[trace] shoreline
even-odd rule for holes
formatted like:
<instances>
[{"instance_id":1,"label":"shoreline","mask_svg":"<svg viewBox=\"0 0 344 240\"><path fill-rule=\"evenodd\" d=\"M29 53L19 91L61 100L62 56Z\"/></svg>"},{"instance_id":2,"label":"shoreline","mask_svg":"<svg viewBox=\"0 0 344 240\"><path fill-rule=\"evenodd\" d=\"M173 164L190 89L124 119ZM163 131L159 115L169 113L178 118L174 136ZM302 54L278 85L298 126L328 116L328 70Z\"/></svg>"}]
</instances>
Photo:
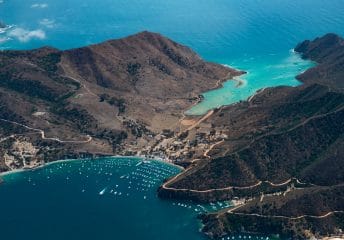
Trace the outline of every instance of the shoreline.
<instances>
[{"instance_id":1,"label":"shoreline","mask_svg":"<svg viewBox=\"0 0 344 240\"><path fill-rule=\"evenodd\" d=\"M0 173L0 184L5 182L4 181L3 177L5 176L23 172L34 171L54 164L65 163L73 162L78 161L96 161L100 159L107 159L107 158L111 159L128 158L140 160L144 160L160 162L162 164L166 164L177 168L181 170L181 171L186 170L181 166L177 165L170 161L164 160L163 158L146 156L144 155L137 155L129 156L117 155L114 155L110 156L100 157L90 158L70 159L66 159L64 160L62 159L46 163L30 168L22 168L14 169L9 171L3 172Z\"/></svg>"},{"instance_id":2,"label":"shoreline","mask_svg":"<svg viewBox=\"0 0 344 240\"><path fill-rule=\"evenodd\" d=\"M257 95L258 95L264 91L268 88L273 88L281 86L285 86L283 85L271 86L266 86L256 90L253 94L249 96L245 99L243 99L237 102L231 103L214 108L209 109L206 113L202 114L188 114L186 113L190 110L196 105L204 101L204 93L218 89L222 88L227 81L229 81L233 80L237 82L236 86L237 88L247 83L247 81L245 81L239 78L241 76L246 75L250 73L249 71L240 70L235 67L228 64L220 64L228 68L230 68L236 70L235 74L236 73L240 73L237 75L231 76L229 77L225 80L220 80L216 83L215 87L211 88L207 91L200 94L201 98L184 112L186 116L193 117L197 117L202 116L204 115L211 110L220 109L224 107L236 104L240 102L241 101L245 101L249 102ZM306 69L302 71L297 73L298 74L293 77L298 81L299 85L293 86L288 85L286 86L295 87L305 84L304 82L298 79L298 77L310 69L314 68L318 63L314 61L307 59L307 61L311 62L313 66L310 66ZM293 49L289 49L289 53L291 53L299 56L300 58L304 60L301 54L294 49L296 48L291 48Z\"/></svg>"},{"instance_id":3,"label":"shoreline","mask_svg":"<svg viewBox=\"0 0 344 240\"><path fill-rule=\"evenodd\" d=\"M228 76L223 79L218 80L215 84L215 86L210 88L206 91L203 92L198 95L198 98L196 102L194 103L184 111L183 112L182 114L185 116L193 117L197 117L202 116L206 114L210 111L215 109L216 108L210 109L206 112L206 113L198 115L191 114L187 114L188 110L189 111L195 106L200 103L204 100L204 93L218 89L223 88L225 82L230 81L236 80L235 78L246 74L248 73L247 71L239 70L230 66L225 64L220 64L223 66L234 70L233 74L232 72L228 73Z\"/></svg>"},{"instance_id":4,"label":"shoreline","mask_svg":"<svg viewBox=\"0 0 344 240\"><path fill-rule=\"evenodd\" d=\"M0 172L0 184L3 182L2 177L9 174L38 169L49 165L50 164L58 163L66 161L78 161L94 159L95 160L99 158L138 158L150 160L159 161L165 164L169 164L173 166L178 168L184 172L185 168L181 166L166 158L163 158L146 155L136 155L132 156L116 155L109 155L107 156L97 156L93 158L67 159L63 160L62 159L42 164L37 166L31 167L20 168L11 170L4 172ZM231 81L238 81L239 85L243 84L242 80L237 77L248 74L250 72L237 69L234 67L227 64L220 64L226 67L233 70L233 72L229 72L226 78L220 79L216 82L214 87L209 88L206 92L222 88L226 82ZM180 122L186 117L192 117L190 118L197 117L206 116L210 111L219 110L223 108L228 106L237 104L239 102L232 103L227 105L223 105L217 108L209 109L206 113L198 115L190 114L186 114L191 108L204 101L204 92L200 94L199 93L197 101L192 104L186 110L182 112L182 118L178 121ZM243 101L251 102L254 97L265 91L268 87L263 88L259 89L252 95ZM288 50L291 52L296 54L300 54L293 49ZM303 83L302 81L298 80L302 86Z\"/></svg>"}]
</instances>

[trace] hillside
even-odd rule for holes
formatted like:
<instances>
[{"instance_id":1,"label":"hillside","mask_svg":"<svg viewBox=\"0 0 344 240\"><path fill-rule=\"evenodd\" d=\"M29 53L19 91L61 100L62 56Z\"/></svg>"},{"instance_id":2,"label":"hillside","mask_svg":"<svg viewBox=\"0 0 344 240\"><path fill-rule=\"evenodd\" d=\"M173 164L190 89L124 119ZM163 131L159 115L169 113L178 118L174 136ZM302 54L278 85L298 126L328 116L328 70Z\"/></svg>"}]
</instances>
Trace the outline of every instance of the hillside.
<instances>
[{"instance_id":1,"label":"hillside","mask_svg":"<svg viewBox=\"0 0 344 240\"><path fill-rule=\"evenodd\" d=\"M344 56L343 39L332 34L299 44L296 50L306 58L316 61L318 65L297 77L305 83L301 86L269 88L262 91L248 101L218 109L195 129L188 133L189 136L211 133L215 134L220 133L225 136L203 155L198 155L196 160L190 160L190 166L181 174L165 183L159 190L160 196L166 198L190 199L203 202L211 202L223 200L240 199L247 203L232 211L215 213L203 216L204 232L213 237L219 237L230 233L247 232L270 234L278 234L295 239L304 239L313 235L317 237L338 233L343 226L343 198L338 191L344 182L343 138L344 96L342 89L344 67L341 56ZM304 215L315 216L309 221L298 217ZM289 221L274 221L281 215ZM316 216L327 215L321 219ZM326 215L334 210L335 214ZM337 198L338 202L330 200Z\"/></svg>"},{"instance_id":2,"label":"hillside","mask_svg":"<svg viewBox=\"0 0 344 240\"><path fill-rule=\"evenodd\" d=\"M63 51L48 47L27 51L0 51L0 135L0 167L1 171L25 167L32 167L51 161L66 158L121 154L137 154L143 146L149 145L162 130L178 123L184 111L199 99L199 94L216 86L223 81L242 73L220 65L206 62L190 49L156 33L142 32L123 39L109 41L95 45Z\"/></svg>"},{"instance_id":3,"label":"hillside","mask_svg":"<svg viewBox=\"0 0 344 240\"><path fill-rule=\"evenodd\" d=\"M295 51L300 53L304 58L311 59L319 64L317 67L310 69L298 77L300 81L306 82L310 81L319 83L330 86L332 88L343 90L344 86L344 73L343 69L344 61L344 40L339 36L335 34L328 34L324 36L311 41L307 40L299 44L295 49Z\"/></svg>"},{"instance_id":4,"label":"hillside","mask_svg":"<svg viewBox=\"0 0 344 240\"><path fill-rule=\"evenodd\" d=\"M242 204L235 208L200 216L204 224L203 232L215 238L234 233L247 232L280 235L300 239L338 234L344 226L342 187L344 183L343 139L344 97L343 86L344 66L343 61L344 51L342 38L331 33L311 41L307 40L295 48L302 56L318 63L315 67L306 71L297 78L305 84L297 87L279 87L263 89L246 101L212 110L203 116L186 116L182 113L202 99L201 92L220 86L222 82L244 73L218 64L205 62L190 49L156 33L144 32L129 37L80 48L63 51L49 47L26 51L0 51L0 171L37 167L47 162L68 158L92 157L107 155L139 155L163 157L187 168L184 172L166 181L157 191L161 198L174 198L204 202L239 199Z\"/></svg>"}]
</instances>

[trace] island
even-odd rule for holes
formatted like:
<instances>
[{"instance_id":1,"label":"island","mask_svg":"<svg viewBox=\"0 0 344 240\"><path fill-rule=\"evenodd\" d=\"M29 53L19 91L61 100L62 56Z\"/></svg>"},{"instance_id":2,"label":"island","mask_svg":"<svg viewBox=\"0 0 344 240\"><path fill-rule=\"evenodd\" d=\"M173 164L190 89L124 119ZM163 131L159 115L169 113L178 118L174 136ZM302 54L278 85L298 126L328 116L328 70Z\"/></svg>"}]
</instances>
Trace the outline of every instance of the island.
<instances>
[{"instance_id":1,"label":"island","mask_svg":"<svg viewBox=\"0 0 344 240\"><path fill-rule=\"evenodd\" d=\"M299 44L295 49L302 57L317 62L316 66L296 77L304 84L296 87L283 86L263 89L245 101L211 110L203 116L189 116L184 114L188 109L202 100L202 93L221 86L225 82L246 73L218 64L206 62L192 50L159 34L145 31L125 38L80 48L63 51L49 47L24 51L5 50L0 53L0 172L37 167L49 162L63 159L121 155L160 158L186 168L183 172L165 181L158 190L159 197L166 199L180 199L203 203L232 200L236 207L198 216L204 224L202 231L213 239L242 232L264 234L272 234L295 239L310 239L342 234L344 227L344 161L343 157L344 101L343 85L344 73L344 39L335 34L328 34L312 41L308 40Z\"/></svg>"}]
</instances>

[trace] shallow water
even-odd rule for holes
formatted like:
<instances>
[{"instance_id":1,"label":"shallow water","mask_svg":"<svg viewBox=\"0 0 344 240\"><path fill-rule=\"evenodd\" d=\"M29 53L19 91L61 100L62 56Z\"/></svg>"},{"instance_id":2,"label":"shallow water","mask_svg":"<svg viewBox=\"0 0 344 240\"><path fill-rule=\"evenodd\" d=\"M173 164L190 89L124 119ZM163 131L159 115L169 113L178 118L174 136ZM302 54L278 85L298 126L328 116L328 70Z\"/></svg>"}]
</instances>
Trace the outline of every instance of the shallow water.
<instances>
[{"instance_id":1,"label":"shallow water","mask_svg":"<svg viewBox=\"0 0 344 240\"><path fill-rule=\"evenodd\" d=\"M204 98L201 102L189 109L186 113L190 115L201 115L206 113L210 109L219 107L225 105L233 104L242 100L247 100L259 90L267 87L282 86L296 86L302 84L294 77L316 64L312 62L304 60L298 54L291 50L286 54L274 54L262 57L249 57L245 60L238 60L228 63L228 65L237 68L244 69L247 73L230 81L225 82L222 87L205 93L203 94Z\"/></svg>"},{"instance_id":2,"label":"shallow water","mask_svg":"<svg viewBox=\"0 0 344 240\"><path fill-rule=\"evenodd\" d=\"M240 77L244 84L236 88L236 81L226 82L224 88L205 93L205 101L190 110L189 114L201 114L214 107L246 99L260 88L281 85L295 86L301 84L294 79L296 75L314 64L303 60L289 50L305 39L311 39L329 32L344 34L344 0L249 0L219 0L215 1L201 0L130 0L58 0L0 0L0 20L13 27L6 29L0 29L0 49L30 49L48 45L63 49L78 47L110 39L123 37L144 30L159 32L181 43L191 47L207 60L232 66L250 72ZM105 160L94 162L74 162L54 164L36 171L12 174L6 177L6 183L0 186L0 198L1 208L0 227L1 235L5 239L191 239L201 239L205 236L198 233L199 226L195 218L201 207L190 204L159 200L156 196L156 188L165 177L177 173L178 169L158 163L136 166L138 159L125 159ZM145 168L156 169L163 172L159 177L152 174L146 176L133 174L144 174ZM207 206L211 209L221 206ZM129 179L137 177L129 183Z\"/></svg>"},{"instance_id":3,"label":"shallow water","mask_svg":"<svg viewBox=\"0 0 344 240\"><path fill-rule=\"evenodd\" d=\"M207 60L230 65L250 73L242 77L245 83L240 88L236 88L234 83L226 83L224 89L209 92L205 94L205 101L199 105L186 112L190 114L203 114L211 108L233 103L241 100L245 100L259 89L271 86L282 85L294 86L300 83L295 80L295 76L309 67L313 64L300 59L289 51L298 43L306 39L311 39L329 32L344 34L344 0L333 0L329 1L321 0L254 0L250 1L236 0L219 0L211 3L206 0L190 0L186 1L174 0L161 1L157 0L86 0L62 0L58 1L50 0L41 1L31 0L2 0L0 4L0 20L14 27L5 31L0 31L0 49L29 49L47 45L63 49L77 47L95 43L110 39L123 37L144 30L159 32L175 40L191 47Z\"/></svg>"}]
</instances>

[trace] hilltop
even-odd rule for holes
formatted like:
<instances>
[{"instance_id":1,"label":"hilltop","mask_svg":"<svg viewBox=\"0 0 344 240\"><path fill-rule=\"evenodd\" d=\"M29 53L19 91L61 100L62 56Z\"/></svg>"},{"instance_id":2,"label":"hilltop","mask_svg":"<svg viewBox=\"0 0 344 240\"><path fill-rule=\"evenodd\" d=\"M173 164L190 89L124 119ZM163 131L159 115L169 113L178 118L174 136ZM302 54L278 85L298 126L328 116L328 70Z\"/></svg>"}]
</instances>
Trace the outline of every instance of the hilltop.
<instances>
[{"instance_id":1,"label":"hilltop","mask_svg":"<svg viewBox=\"0 0 344 240\"><path fill-rule=\"evenodd\" d=\"M122 39L112 40L90 46L62 51L49 47L26 51L0 51L0 171L36 167L48 162L66 158L93 157L107 155L139 155L163 157L185 167L185 171L165 182L157 191L161 198L174 198L205 202L236 200L241 203L236 208L199 216L204 224L203 231L211 237L218 238L228 234L243 232L271 234L301 239L339 234L344 227L343 185L344 181L343 141L344 95L343 88L344 66L344 39L334 34L328 34L318 39L301 42L295 49L304 58L317 62L317 65L297 77L303 84L297 87L277 87L263 89L246 101L212 110L203 116L185 116L184 112L202 99L201 93L220 86L222 82L244 73L221 65L207 62L189 48L156 33L143 32Z\"/></svg>"},{"instance_id":2,"label":"hilltop","mask_svg":"<svg viewBox=\"0 0 344 240\"><path fill-rule=\"evenodd\" d=\"M242 73L218 64L206 62L188 47L179 44L157 33L142 32L122 39L113 40L85 47L63 51L49 47L26 51L0 51L0 116L1 120L0 163L1 171L40 165L46 162L67 158L85 157L117 154L132 155L138 154L143 147L154 143L158 134L176 124L182 116L184 111L199 100L199 94L217 86L222 82Z\"/></svg>"}]
</instances>

